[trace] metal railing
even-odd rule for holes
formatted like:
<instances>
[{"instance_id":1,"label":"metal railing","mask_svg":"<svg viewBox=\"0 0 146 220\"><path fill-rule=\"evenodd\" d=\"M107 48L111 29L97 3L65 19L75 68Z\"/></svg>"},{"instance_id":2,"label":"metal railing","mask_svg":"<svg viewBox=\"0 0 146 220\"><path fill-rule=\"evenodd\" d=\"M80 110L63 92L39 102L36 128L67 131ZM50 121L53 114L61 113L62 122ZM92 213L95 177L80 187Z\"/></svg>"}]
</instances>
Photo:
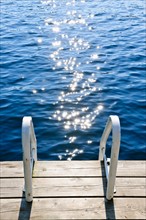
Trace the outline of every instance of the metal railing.
<instances>
[{"instance_id":1,"label":"metal railing","mask_svg":"<svg viewBox=\"0 0 146 220\"><path fill-rule=\"evenodd\" d=\"M99 160L104 162L105 169L107 181L107 186L106 197L109 201L110 200L113 198L115 190L115 185L116 175L118 160L120 145L121 132L120 131L120 122L118 116L114 115L110 115L108 120L101 138L100 144L99 155ZM111 154L111 158L106 158L105 152L106 150L106 142L112 130L112 143Z\"/></svg>"},{"instance_id":2,"label":"metal railing","mask_svg":"<svg viewBox=\"0 0 146 220\"><path fill-rule=\"evenodd\" d=\"M33 170L34 162L37 161L37 144L34 130L33 125L32 118L29 116L27 116L23 118L22 125L22 139L23 157L24 177L25 185L25 187L24 188L26 200L27 202L31 202L33 200L32 185L32 174Z\"/></svg>"}]
</instances>

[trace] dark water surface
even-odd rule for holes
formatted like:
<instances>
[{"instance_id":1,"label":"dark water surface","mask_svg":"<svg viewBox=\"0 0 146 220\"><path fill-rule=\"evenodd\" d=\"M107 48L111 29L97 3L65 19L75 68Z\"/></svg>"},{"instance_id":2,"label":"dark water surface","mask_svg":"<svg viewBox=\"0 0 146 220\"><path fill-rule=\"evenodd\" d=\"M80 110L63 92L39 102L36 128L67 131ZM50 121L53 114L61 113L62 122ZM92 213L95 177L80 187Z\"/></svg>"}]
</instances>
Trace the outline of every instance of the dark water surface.
<instances>
[{"instance_id":1,"label":"dark water surface","mask_svg":"<svg viewBox=\"0 0 146 220\"><path fill-rule=\"evenodd\" d=\"M146 96L145 83L146 75L145 44L146 40L145 27L145 0L131 0L127 1L123 0L101 0L95 1L87 0L65 0L61 1L53 0L17 0L13 1L9 0L1 0L1 7L1 103L0 108L1 124L0 131L1 135L0 145L1 149L0 160L22 160L21 137L21 125L23 116L32 115L38 143L38 158L42 160L50 160L97 159L98 155L99 145L100 138L106 122L109 115L114 114L119 115L121 123L122 135L120 154L120 159L145 159L146 155L145 136L145 124L146 120L145 101ZM110 142L107 147L109 152Z\"/></svg>"}]
</instances>

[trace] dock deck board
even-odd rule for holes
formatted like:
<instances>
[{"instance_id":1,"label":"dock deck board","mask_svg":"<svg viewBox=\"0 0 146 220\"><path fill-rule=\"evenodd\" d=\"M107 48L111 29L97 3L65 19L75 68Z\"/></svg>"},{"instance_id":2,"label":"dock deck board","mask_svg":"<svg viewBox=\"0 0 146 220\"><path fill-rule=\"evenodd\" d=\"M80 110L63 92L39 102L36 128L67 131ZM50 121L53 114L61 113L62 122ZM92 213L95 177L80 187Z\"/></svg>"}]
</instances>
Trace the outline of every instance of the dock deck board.
<instances>
[{"instance_id":1,"label":"dock deck board","mask_svg":"<svg viewBox=\"0 0 146 220\"><path fill-rule=\"evenodd\" d=\"M105 173L103 165L100 161L38 161L35 163L33 175L33 194L34 198L32 203L26 203L23 191L24 185L23 164L20 160L19 162L0 162L0 178L1 176L0 185L0 219L3 220L37 220L60 219L146 219L146 161L119 161L118 166L116 182L116 189L117 191L112 201L107 201L105 197L106 189L106 182Z\"/></svg>"}]
</instances>

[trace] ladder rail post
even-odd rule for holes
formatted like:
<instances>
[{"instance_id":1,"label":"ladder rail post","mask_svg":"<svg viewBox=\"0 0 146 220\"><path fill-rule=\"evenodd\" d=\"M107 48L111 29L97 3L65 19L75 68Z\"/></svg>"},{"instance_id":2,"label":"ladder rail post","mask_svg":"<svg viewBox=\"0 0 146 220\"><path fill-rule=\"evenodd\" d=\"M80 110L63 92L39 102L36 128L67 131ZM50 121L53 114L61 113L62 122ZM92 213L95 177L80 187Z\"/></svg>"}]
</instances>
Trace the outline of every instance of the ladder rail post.
<instances>
[{"instance_id":1,"label":"ladder rail post","mask_svg":"<svg viewBox=\"0 0 146 220\"><path fill-rule=\"evenodd\" d=\"M32 156L34 161L37 161L37 142L34 130L34 128L33 123L31 118L30 128L31 126L31 137L30 135L31 139L31 144Z\"/></svg>"},{"instance_id":2,"label":"ladder rail post","mask_svg":"<svg viewBox=\"0 0 146 220\"><path fill-rule=\"evenodd\" d=\"M24 175L25 187L25 194L26 200L27 202L31 202L33 199L32 182L32 178L33 164L37 159L37 144L35 135L33 126L32 119L30 116L25 116L27 117L23 117L22 126L22 140L23 158Z\"/></svg>"},{"instance_id":3,"label":"ladder rail post","mask_svg":"<svg viewBox=\"0 0 146 220\"><path fill-rule=\"evenodd\" d=\"M109 116L107 123L104 130L103 134L101 138L100 144L99 155L99 160L102 161L104 160L105 172L106 170L107 185L106 198L109 200L113 199L116 176L118 161L119 152L120 146L121 133L120 128L120 122L118 116L114 115L110 115L112 116ZM111 152L110 165L107 164L107 159L105 153L106 147L106 143L108 138L111 131L112 129L112 145Z\"/></svg>"},{"instance_id":4,"label":"ladder rail post","mask_svg":"<svg viewBox=\"0 0 146 220\"><path fill-rule=\"evenodd\" d=\"M99 160L102 161L104 160L104 157L106 149L106 143L112 128L111 124L110 117L109 117L104 130L100 141L99 157Z\"/></svg>"},{"instance_id":5,"label":"ladder rail post","mask_svg":"<svg viewBox=\"0 0 146 220\"><path fill-rule=\"evenodd\" d=\"M111 116L112 128L112 140L111 157L109 171L108 182L106 196L107 199L110 200L113 198L114 192L114 188L116 179L116 175L117 169L118 161L120 146L120 122L118 117L116 116Z\"/></svg>"}]
</instances>

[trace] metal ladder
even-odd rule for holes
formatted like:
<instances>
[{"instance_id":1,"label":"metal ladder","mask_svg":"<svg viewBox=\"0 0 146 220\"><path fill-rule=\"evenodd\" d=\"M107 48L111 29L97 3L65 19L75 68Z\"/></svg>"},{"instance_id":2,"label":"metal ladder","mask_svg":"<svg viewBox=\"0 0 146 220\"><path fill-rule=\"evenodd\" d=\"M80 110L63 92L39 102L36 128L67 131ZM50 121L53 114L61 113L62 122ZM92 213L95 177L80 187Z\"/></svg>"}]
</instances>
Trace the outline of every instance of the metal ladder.
<instances>
[{"instance_id":1,"label":"metal ladder","mask_svg":"<svg viewBox=\"0 0 146 220\"><path fill-rule=\"evenodd\" d=\"M118 116L114 115L109 116L109 117L101 138L99 150L99 159L100 161L104 161L105 170L107 181L107 187L106 196L107 200L111 200L113 198L115 190L115 185L116 175L118 160L120 145L120 138L121 134L120 129L120 122ZM22 140L23 156L24 178L25 182L25 186L24 188L26 200L27 202L31 202L33 199L32 178L33 169L35 161L37 161L37 143L33 125L32 119L30 116L26 116L23 118L22 125ZM106 152L106 142L112 130L112 139L111 158L106 158L105 150Z\"/></svg>"}]
</instances>

